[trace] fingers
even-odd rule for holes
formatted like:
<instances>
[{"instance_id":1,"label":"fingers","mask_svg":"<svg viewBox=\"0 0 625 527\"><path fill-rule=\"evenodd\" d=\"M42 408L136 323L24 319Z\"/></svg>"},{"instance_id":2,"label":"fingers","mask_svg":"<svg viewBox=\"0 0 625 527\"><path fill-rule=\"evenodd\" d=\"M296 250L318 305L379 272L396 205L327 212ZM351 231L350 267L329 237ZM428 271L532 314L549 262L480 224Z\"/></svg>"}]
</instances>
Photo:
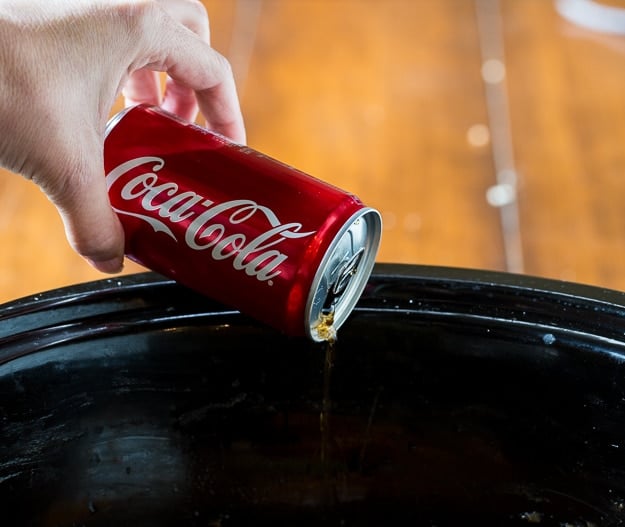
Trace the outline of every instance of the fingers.
<instances>
[{"instance_id":1,"label":"fingers","mask_svg":"<svg viewBox=\"0 0 625 527\"><path fill-rule=\"evenodd\" d=\"M162 107L166 110L177 115L183 119L192 122L196 119L199 108L195 93L192 89L186 86L180 82L168 77L166 81L166 84Z\"/></svg>"},{"instance_id":2,"label":"fingers","mask_svg":"<svg viewBox=\"0 0 625 527\"><path fill-rule=\"evenodd\" d=\"M158 0L159 5L164 9L171 18L181 24L195 34L201 40L207 44L210 43L209 19L205 7L201 2L194 0ZM183 81L167 76L162 108L190 121L195 121L199 108L194 90L190 88Z\"/></svg>"},{"instance_id":3,"label":"fingers","mask_svg":"<svg viewBox=\"0 0 625 527\"><path fill-rule=\"evenodd\" d=\"M188 121L194 121L199 109L194 91L183 83L168 76L166 80L164 93L161 93L160 79L157 73L151 71L146 67L131 75L123 92L125 99L125 107L143 103L158 105ZM158 7L160 13L166 15L165 34L170 33L177 26L182 26L208 44L209 40L209 23L206 11L202 3L196 0L154 0L154 6ZM186 35L187 40L191 35Z\"/></svg>"},{"instance_id":4,"label":"fingers","mask_svg":"<svg viewBox=\"0 0 625 527\"><path fill-rule=\"evenodd\" d=\"M166 72L168 76L161 105L165 109L189 121L195 120L199 108L206 120L207 127L240 143L245 143L246 135L232 70L227 60L210 46L208 17L202 3L196 0L158 0L152 5L161 8L151 13L159 15L148 26L152 28L153 38L149 39L151 47L147 52L146 64L148 68ZM158 104L159 92L158 77L151 74L145 68L132 74L124 91L127 105L143 102Z\"/></svg>"},{"instance_id":5,"label":"fingers","mask_svg":"<svg viewBox=\"0 0 625 527\"><path fill-rule=\"evenodd\" d=\"M227 136L239 143L245 143L246 139L245 128L233 75L229 64L225 58L205 43L197 39L191 39L180 45L171 46L167 55L168 73L171 78L193 90L196 96L199 107L206 120L206 127Z\"/></svg>"},{"instance_id":6,"label":"fingers","mask_svg":"<svg viewBox=\"0 0 625 527\"><path fill-rule=\"evenodd\" d=\"M209 88L199 88L196 94L200 109L206 120L206 127L228 137L241 144L246 144L246 133L235 84L229 65L228 65L220 78L211 86L210 79L208 79Z\"/></svg>"},{"instance_id":7,"label":"fingers","mask_svg":"<svg viewBox=\"0 0 625 527\"><path fill-rule=\"evenodd\" d=\"M161 101L161 92L158 72L143 68L134 72L130 77L123 90L124 102L126 107L143 103L153 105L159 105Z\"/></svg>"}]
</instances>

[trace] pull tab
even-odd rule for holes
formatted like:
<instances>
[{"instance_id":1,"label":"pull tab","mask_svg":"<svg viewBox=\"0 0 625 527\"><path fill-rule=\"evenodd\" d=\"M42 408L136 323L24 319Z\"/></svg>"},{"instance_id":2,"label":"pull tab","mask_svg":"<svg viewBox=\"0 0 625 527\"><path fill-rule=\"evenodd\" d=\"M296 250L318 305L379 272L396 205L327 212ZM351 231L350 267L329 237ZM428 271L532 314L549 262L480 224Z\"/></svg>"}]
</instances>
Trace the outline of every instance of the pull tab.
<instances>
[{"instance_id":1,"label":"pull tab","mask_svg":"<svg viewBox=\"0 0 625 527\"><path fill-rule=\"evenodd\" d=\"M332 274L336 274L338 275L331 287L326 298L321 312L326 315L334 311L334 307L338 300L349 284L354 275L357 273L359 263L364 253L364 248L361 248L345 261L339 263L335 269L339 268L338 272L332 272Z\"/></svg>"},{"instance_id":2,"label":"pull tab","mask_svg":"<svg viewBox=\"0 0 625 527\"><path fill-rule=\"evenodd\" d=\"M339 271L338 277L332 288L332 295L339 296L343 292L357 271L359 263L364 252L364 248L360 248L357 252L355 252Z\"/></svg>"}]
</instances>

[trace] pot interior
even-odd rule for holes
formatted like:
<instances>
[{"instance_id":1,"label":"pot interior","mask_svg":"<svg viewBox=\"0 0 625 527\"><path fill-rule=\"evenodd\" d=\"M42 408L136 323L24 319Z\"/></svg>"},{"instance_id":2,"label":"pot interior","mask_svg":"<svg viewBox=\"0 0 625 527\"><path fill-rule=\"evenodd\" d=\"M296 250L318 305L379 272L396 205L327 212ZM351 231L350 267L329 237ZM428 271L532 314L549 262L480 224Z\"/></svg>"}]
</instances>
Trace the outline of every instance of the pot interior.
<instances>
[{"instance_id":1,"label":"pot interior","mask_svg":"<svg viewBox=\"0 0 625 527\"><path fill-rule=\"evenodd\" d=\"M378 264L355 311L339 331L331 368L326 367L327 344L287 337L157 275L148 273L76 286L17 301L0 308L0 500L6 525L68 526L81 525L195 525L218 526L253 525L558 525L625 525L625 296L620 293L572 284L492 272Z\"/></svg>"}]
</instances>

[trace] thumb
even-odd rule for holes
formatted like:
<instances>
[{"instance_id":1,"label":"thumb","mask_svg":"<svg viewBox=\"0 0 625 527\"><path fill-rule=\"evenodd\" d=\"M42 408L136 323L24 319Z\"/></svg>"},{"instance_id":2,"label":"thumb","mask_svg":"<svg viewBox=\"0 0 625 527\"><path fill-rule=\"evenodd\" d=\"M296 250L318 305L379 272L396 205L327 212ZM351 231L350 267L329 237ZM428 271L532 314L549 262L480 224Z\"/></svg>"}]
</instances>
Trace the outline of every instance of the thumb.
<instances>
[{"instance_id":1,"label":"thumb","mask_svg":"<svg viewBox=\"0 0 625 527\"><path fill-rule=\"evenodd\" d=\"M102 163L89 163L87 167L65 174L63 188L52 193L48 193L60 213L65 229L67 239L73 249L81 255L96 269L105 273L117 273L123 269L124 234L120 221L110 205L105 182ZM98 160L101 156L93 155Z\"/></svg>"}]
</instances>

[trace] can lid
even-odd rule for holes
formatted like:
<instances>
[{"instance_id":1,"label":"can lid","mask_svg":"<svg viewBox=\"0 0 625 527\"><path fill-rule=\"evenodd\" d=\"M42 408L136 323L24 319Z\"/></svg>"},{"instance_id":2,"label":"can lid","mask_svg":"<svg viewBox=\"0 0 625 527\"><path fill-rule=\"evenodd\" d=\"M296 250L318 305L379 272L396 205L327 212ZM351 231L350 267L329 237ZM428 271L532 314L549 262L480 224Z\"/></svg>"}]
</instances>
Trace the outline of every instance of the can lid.
<instances>
[{"instance_id":1,"label":"can lid","mask_svg":"<svg viewBox=\"0 0 625 527\"><path fill-rule=\"evenodd\" d=\"M333 314L333 327L335 331L343 324L353 309L366 285L374 265L381 238L381 217L378 211L367 207L358 211L345 223L328 248L313 280L306 306L306 334L316 342L328 339L318 331L324 316Z\"/></svg>"}]
</instances>

